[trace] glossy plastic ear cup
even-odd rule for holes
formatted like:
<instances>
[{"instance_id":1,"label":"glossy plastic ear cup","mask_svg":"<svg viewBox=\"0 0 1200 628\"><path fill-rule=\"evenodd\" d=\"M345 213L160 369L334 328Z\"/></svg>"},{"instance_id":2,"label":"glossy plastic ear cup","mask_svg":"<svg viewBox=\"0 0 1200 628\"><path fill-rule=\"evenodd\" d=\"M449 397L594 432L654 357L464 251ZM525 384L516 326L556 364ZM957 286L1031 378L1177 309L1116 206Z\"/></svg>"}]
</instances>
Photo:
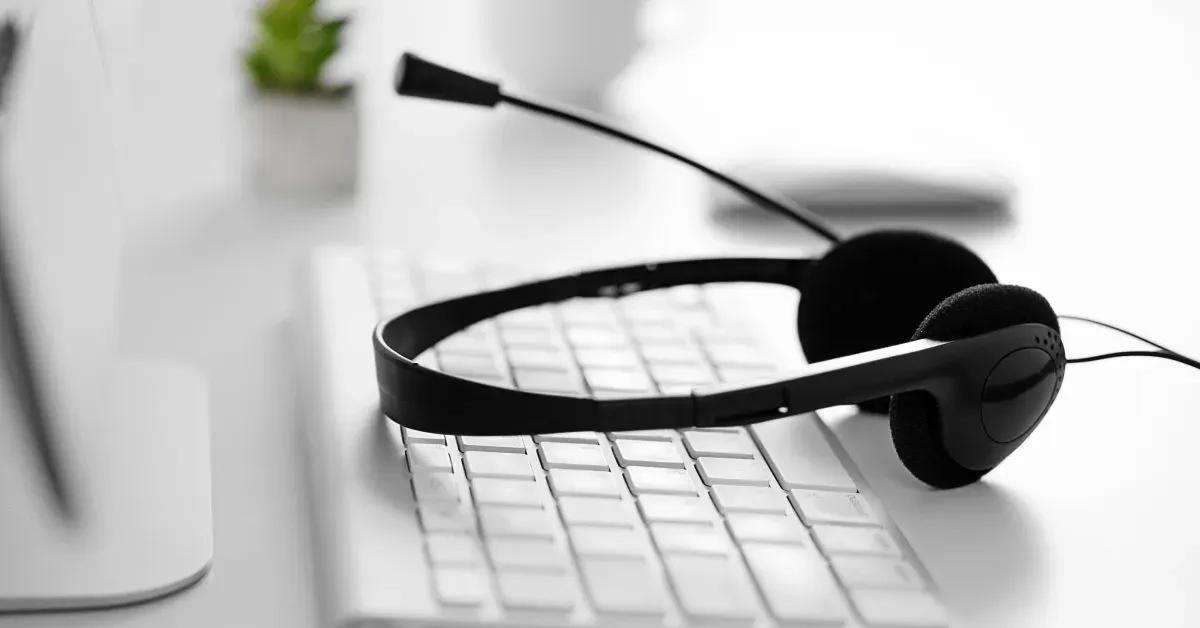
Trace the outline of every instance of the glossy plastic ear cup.
<instances>
[{"instance_id":1,"label":"glossy plastic ear cup","mask_svg":"<svg viewBox=\"0 0 1200 628\"><path fill-rule=\"evenodd\" d=\"M1006 327L1028 323L1039 323L1058 330L1058 317L1047 301L1035 291L1020 286L992 284L965 289L944 300L921 323L911 339L955 340L982 334ZM894 447L901 461L915 477L936 488L955 488L975 481L992 469L972 469L962 466L950 456L941 435L941 417L936 399L926 391L915 391L893 395L890 408L890 426ZM952 420L982 420L981 416L962 416Z\"/></svg>"},{"instance_id":2,"label":"glossy plastic ear cup","mask_svg":"<svg viewBox=\"0 0 1200 628\"><path fill-rule=\"evenodd\" d=\"M803 351L810 363L902 343L908 340L912 332L940 302L961 290L979 284L995 284L996 277L981 259L961 244L929 233L909 231L878 231L846 240L828 253L809 269L801 286L801 298L797 319L797 328ZM881 413L887 411L888 399L882 398L859 403L864 410Z\"/></svg>"}]
</instances>

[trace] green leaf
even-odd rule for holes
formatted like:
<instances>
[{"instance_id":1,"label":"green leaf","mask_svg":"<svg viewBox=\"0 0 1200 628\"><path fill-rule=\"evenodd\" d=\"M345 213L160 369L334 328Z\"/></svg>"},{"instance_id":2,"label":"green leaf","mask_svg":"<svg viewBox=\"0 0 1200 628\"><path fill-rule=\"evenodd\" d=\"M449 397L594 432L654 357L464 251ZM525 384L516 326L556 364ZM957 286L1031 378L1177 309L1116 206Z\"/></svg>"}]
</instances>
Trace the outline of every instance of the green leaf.
<instances>
[{"instance_id":1,"label":"green leaf","mask_svg":"<svg viewBox=\"0 0 1200 628\"><path fill-rule=\"evenodd\" d=\"M272 0L259 11L260 26L256 46L245 55L245 65L255 84L261 89L316 93L331 92L319 82L323 68L340 48L342 32L348 21L344 18L320 20L316 10L316 0Z\"/></svg>"}]
</instances>

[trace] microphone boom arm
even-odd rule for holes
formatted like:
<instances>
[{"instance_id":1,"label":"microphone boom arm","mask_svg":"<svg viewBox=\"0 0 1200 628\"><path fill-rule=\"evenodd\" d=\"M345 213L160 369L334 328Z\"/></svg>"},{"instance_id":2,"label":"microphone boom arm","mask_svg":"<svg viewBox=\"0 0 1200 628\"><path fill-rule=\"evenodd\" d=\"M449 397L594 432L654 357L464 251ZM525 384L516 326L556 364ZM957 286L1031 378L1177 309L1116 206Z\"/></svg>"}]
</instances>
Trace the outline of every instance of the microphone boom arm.
<instances>
[{"instance_id":1,"label":"microphone boom arm","mask_svg":"<svg viewBox=\"0 0 1200 628\"><path fill-rule=\"evenodd\" d=\"M665 156L698 170L741 194L755 204L801 225L833 244L840 242L840 238L827 222L813 212L786 199L754 187L740 180L666 147L617 128L583 112L573 111L564 106L520 97L504 92L498 83L481 79L431 62L411 53L404 52L398 64L395 79L395 88L398 94L482 106L494 107L501 103L578 125Z\"/></svg>"}]
</instances>

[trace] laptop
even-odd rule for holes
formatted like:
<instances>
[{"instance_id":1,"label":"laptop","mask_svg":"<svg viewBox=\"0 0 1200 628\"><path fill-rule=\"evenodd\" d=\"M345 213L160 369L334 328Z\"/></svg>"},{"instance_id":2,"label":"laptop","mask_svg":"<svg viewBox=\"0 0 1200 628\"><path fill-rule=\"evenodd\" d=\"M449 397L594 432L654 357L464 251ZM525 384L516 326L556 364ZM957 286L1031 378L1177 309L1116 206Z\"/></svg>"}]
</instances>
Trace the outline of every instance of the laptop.
<instances>
[{"instance_id":1,"label":"laptop","mask_svg":"<svg viewBox=\"0 0 1200 628\"><path fill-rule=\"evenodd\" d=\"M672 626L715 625L944 626L948 621L937 587L858 469L816 413L789 417L747 428L573 433L518 437L455 437L404 429L379 413L370 334L378 320L422 303L531 278L537 273L478 260L431 260L386 250L328 246L313 253L301 274L298 330L307 400L304 421L325 625L337 626L505 625L510 626ZM754 379L802 360L788 327L756 324L740 304L780 298L779 288L753 285L675 288L610 299L583 299L513 312L471 327L443 341L420 359L424 365L501 386L597 396L685 390L692 386Z\"/></svg>"}]
</instances>

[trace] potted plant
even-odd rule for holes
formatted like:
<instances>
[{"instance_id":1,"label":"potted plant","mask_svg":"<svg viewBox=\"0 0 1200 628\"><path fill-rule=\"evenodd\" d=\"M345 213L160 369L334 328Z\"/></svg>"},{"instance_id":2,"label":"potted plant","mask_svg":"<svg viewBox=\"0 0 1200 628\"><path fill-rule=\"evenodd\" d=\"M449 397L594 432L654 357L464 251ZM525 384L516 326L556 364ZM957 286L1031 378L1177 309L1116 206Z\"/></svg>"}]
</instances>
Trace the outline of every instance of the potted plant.
<instances>
[{"instance_id":1,"label":"potted plant","mask_svg":"<svg viewBox=\"0 0 1200 628\"><path fill-rule=\"evenodd\" d=\"M320 14L317 0L269 0L259 11L256 40L244 56L244 65L255 89L254 104L257 145L253 174L256 187L273 195L306 200L326 200L346 196L353 192L357 176L358 150L358 113L351 84L331 82L329 65L341 47L347 19L326 17Z\"/></svg>"}]
</instances>

